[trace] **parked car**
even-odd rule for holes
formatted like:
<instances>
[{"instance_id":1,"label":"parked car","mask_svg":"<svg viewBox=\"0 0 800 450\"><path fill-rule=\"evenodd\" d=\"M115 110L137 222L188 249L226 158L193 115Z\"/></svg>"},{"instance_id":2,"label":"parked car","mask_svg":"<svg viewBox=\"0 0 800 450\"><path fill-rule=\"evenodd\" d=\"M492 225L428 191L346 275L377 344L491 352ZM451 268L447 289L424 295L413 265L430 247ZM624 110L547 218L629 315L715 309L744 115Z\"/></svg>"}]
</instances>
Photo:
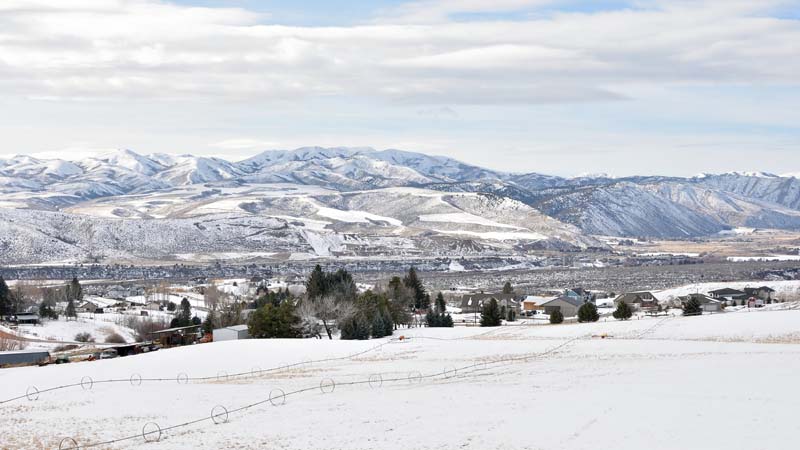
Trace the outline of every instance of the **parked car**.
<instances>
[{"instance_id":1,"label":"parked car","mask_svg":"<svg viewBox=\"0 0 800 450\"><path fill-rule=\"evenodd\" d=\"M117 351L114 349L107 349L100 353L99 359L110 359L115 358L119 356Z\"/></svg>"}]
</instances>

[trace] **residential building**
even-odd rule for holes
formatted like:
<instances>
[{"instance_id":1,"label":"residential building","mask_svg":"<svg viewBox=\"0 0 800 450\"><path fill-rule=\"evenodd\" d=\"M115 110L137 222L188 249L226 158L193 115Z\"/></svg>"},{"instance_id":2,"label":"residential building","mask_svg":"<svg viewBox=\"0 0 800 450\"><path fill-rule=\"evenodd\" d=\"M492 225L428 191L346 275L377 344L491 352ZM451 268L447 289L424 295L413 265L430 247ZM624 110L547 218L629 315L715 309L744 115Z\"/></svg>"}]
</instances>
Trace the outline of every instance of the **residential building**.
<instances>
[{"instance_id":1,"label":"residential building","mask_svg":"<svg viewBox=\"0 0 800 450\"><path fill-rule=\"evenodd\" d=\"M708 292L708 295L712 298L720 300L732 301L733 300L739 301L749 299L749 295L743 291L735 289L729 288L724 288L720 289L714 290Z\"/></svg>"},{"instance_id":2,"label":"residential building","mask_svg":"<svg viewBox=\"0 0 800 450\"><path fill-rule=\"evenodd\" d=\"M545 314L551 314L557 310L561 312L564 317L568 317L577 316L578 309L585 303L583 300L579 300L572 297L562 296L545 302L541 305L544 309Z\"/></svg>"},{"instance_id":3,"label":"residential building","mask_svg":"<svg viewBox=\"0 0 800 450\"><path fill-rule=\"evenodd\" d=\"M514 294L491 294L477 293L475 294L468 294L462 295L460 304L461 312L466 314L479 313L482 311L483 306L493 298L495 299L500 307L512 308L519 313L521 307L521 303Z\"/></svg>"},{"instance_id":4,"label":"residential building","mask_svg":"<svg viewBox=\"0 0 800 450\"><path fill-rule=\"evenodd\" d=\"M624 302L631 306L634 306L638 308L650 308L658 306L658 300L650 291L637 291L623 294L617 297L614 301L616 305L620 302Z\"/></svg>"},{"instance_id":5,"label":"residential building","mask_svg":"<svg viewBox=\"0 0 800 450\"><path fill-rule=\"evenodd\" d=\"M763 286L756 288L745 288L744 293L749 297L754 297L763 301L768 302L772 301L775 290L767 286Z\"/></svg>"},{"instance_id":6,"label":"residential building","mask_svg":"<svg viewBox=\"0 0 800 450\"><path fill-rule=\"evenodd\" d=\"M571 297L585 302L593 302L595 297L594 298L593 294L586 290L578 287L579 288L565 289L563 295L567 297Z\"/></svg>"}]
</instances>

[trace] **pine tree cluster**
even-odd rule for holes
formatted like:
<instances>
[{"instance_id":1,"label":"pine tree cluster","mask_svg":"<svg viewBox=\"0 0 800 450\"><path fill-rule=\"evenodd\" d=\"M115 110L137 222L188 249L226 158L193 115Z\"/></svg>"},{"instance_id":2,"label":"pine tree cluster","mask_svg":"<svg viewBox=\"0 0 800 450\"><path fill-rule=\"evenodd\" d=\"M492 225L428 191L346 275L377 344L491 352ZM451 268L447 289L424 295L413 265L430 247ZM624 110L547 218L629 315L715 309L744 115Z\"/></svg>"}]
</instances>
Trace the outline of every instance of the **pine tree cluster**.
<instances>
[{"instance_id":1,"label":"pine tree cluster","mask_svg":"<svg viewBox=\"0 0 800 450\"><path fill-rule=\"evenodd\" d=\"M356 313L344 320L340 326L340 338L344 340L362 340L371 338L379 338L392 335L394 331L394 323L390 312L389 301L384 294L376 294L370 290L358 296L356 303Z\"/></svg>"},{"instance_id":2,"label":"pine tree cluster","mask_svg":"<svg viewBox=\"0 0 800 450\"><path fill-rule=\"evenodd\" d=\"M193 325L200 325L193 322L192 312L190 303L186 297L181 300L180 309L175 316L171 321L170 326L171 328L178 327L185 327Z\"/></svg>"},{"instance_id":3,"label":"pine tree cluster","mask_svg":"<svg viewBox=\"0 0 800 450\"><path fill-rule=\"evenodd\" d=\"M434 309L427 312L426 317L426 325L429 327L453 327L454 325L452 318L449 313L446 312L446 304L442 292L438 292L434 305Z\"/></svg>"}]
</instances>

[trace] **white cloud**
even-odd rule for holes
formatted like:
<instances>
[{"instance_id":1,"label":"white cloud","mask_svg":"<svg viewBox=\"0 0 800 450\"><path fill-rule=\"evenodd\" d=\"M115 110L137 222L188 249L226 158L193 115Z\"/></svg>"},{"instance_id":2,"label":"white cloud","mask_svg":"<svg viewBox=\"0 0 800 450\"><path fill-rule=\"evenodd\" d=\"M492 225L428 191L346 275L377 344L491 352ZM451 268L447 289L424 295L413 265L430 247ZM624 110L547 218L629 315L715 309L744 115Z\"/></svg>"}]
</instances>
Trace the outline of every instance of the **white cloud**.
<instances>
[{"instance_id":1,"label":"white cloud","mask_svg":"<svg viewBox=\"0 0 800 450\"><path fill-rule=\"evenodd\" d=\"M648 8L596 13L566 13L507 22L480 20L459 23L447 19L458 12L514 11L551 2L518 0L420 1L401 6L402 13L370 25L346 27L293 27L259 24L265 16L234 8L193 8L146 0L62 0L58 2L6 0L0 7L0 94L52 100L125 99L212 99L246 101L291 101L304 97L357 97L405 102L443 104L534 103L610 100L627 97L625 85L660 85L672 83L796 83L800 78L800 60L795 43L800 41L800 23L768 17L769 8L783 2L758 0L748 1L646 2Z\"/></svg>"}]
</instances>

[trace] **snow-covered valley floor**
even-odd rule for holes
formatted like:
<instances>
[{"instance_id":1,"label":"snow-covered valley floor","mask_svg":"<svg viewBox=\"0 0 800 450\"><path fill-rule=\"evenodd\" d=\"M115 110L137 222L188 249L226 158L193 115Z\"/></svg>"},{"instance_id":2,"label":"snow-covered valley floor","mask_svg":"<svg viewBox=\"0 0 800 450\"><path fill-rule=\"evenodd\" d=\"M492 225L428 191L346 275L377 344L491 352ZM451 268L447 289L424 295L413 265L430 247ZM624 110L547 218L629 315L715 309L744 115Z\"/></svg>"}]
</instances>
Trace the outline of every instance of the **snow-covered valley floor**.
<instances>
[{"instance_id":1,"label":"snow-covered valley floor","mask_svg":"<svg viewBox=\"0 0 800 450\"><path fill-rule=\"evenodd\" d=\"M800 407L796 376L800 371L800 309L728 313L697 317L650 318L625 322L494 328L416 329L397 332L392 340L352 341L302 340L254 340L213 343L97 362L0 370L0 400L22 395L31 386L43 389L92 379L94 383L41 393L34 402L24 398L0 405L0 449L57 448L62 438L71 437L81 446L129 436L125 441L93 448L128 449L315 449L702 449L796 449L796 414ZM201 422L164 431L159 443L146 443L140 432L149 421L164 428L203 418ZM230 410L266 400L253 408L230 413L228 422L215 425L209 416L217 404ZM268 400L274 388L287 392L310 389L287 397L284 405L272 406ZM319 382L329 379L337 383L332 393L322 393ZM259 369L306 362L287 369L258 373ZM210 378L178 384L178 375ZM309 362L332 357L345 357L335 361ZM245 372L245 377L225 376Z\"/></svg>"}]
</instances>

